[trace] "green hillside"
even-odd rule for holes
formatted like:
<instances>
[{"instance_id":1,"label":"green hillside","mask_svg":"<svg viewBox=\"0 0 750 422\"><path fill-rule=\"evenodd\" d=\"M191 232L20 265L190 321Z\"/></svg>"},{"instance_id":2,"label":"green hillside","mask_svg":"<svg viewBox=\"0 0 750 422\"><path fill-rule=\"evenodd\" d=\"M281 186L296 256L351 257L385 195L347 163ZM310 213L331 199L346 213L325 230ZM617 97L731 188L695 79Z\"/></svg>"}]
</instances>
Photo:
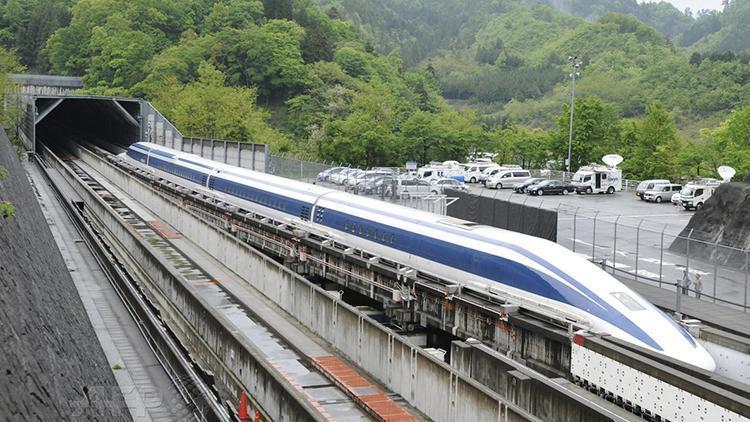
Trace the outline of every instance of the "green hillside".
<instances>
[{"instance_id":1,"label":"green hillside","mask_svg":"<svg viewBox=\"0 0 750 422\"><path fill-rule=\"evenodd\" d=\"M750 17L750 0L732 0L723 12L682 12L665 3L643 4L628 0L245 0L0 0L0 45L31 71L83 76L88 92L142 96L154 102L185 134L269 143L273 149L356 165L402 164L406 159L429 160L461 159L474 150L496 150L504 162L515 161L523 165L560 167L567 151L570 56L575 54L581 62L577 91L573 167L612 152L623 153L628 178L709 175L718 163L735 163L741 171L750 170L750 164L738 159L750 145L741 129L746 122L750 76L745 33Z\"/></svg>"}]
</instances>

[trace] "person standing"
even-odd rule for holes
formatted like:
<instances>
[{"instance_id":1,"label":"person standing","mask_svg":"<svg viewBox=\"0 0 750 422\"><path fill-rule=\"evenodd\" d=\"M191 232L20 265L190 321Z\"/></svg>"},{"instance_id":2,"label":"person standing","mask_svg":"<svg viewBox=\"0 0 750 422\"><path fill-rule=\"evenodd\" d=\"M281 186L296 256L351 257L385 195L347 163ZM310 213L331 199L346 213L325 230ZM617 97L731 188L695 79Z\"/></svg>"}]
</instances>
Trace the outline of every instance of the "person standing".
<instances>
[{"instance_id":1,"label":"person standing","mask_svg":"<svg viewBox=\"0 0 750 422\"><path fill-rule=\"evenodd\" d=\"M692 284L692 281L690 277L689 271L686 267L684 270L683 277L681 284L682 290L682 294L687 295L688 295L690 285Z\"/></svg>"},{"instance_id":2,"label":"person standing","mask_svg":"<svg viewBox=\"0 0 750 422\"><path fill-rule=\"evenodd\" d=\"M693 288L696 294L696 298L700 299L701 298L702 286L701 276L700 272L695 274L695 279L693 283Z\"/></svg>"}]
</instances>

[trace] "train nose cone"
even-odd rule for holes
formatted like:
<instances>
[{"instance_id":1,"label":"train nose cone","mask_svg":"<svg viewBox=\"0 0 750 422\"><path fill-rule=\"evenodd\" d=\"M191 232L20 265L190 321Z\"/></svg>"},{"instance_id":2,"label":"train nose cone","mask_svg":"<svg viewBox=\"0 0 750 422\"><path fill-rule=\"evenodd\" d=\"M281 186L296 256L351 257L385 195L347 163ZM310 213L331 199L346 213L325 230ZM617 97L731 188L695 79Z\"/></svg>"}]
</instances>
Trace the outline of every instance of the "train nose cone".
<instances>
[{"instance_id":1,"label":"train nose cone","mask_svg":"<svg viewBox=\"0 0 750 422\"><path fill-rule=\"evenodd\" d=\"M714 359L706 349L702 345L698 344L696 348L688 353L686 354L689 356L680 357L680 359L685 361L693 365L712 372L716 370L716 363Z\"/></svg>"}]
</instances>

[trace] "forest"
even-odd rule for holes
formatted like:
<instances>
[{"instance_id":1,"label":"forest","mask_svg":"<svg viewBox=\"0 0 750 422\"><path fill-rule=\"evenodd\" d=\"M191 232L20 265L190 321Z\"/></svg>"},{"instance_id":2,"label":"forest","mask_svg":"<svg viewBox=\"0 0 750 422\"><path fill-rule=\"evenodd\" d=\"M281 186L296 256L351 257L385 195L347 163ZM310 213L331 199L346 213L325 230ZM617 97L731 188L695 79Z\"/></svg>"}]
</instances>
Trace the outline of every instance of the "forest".
<instances>
[{"instance_id":1,"label":"forest","mask_svg":"<svg viewBox=\"0 0 750 422\"><path fill-rule=\"evenodd\" d=\"M186 135L267 143L277 152L360 166L401 165L406 161L459 160L476 151L497 152L497 161L533 167L562 168L567 151L571 56L578 57L572 167L599 160L602 155L616 152L626 157L622 165L627 178L714 176L717 165L733 165L745 176L750 170L750 43L750 0L728 0L723 11L681 11L666 3L639 3L635 0L135 0L0 0L0 72L28 72L83 76L87 94L139 96L149 100Z\"/></svg>"}]
</instances>

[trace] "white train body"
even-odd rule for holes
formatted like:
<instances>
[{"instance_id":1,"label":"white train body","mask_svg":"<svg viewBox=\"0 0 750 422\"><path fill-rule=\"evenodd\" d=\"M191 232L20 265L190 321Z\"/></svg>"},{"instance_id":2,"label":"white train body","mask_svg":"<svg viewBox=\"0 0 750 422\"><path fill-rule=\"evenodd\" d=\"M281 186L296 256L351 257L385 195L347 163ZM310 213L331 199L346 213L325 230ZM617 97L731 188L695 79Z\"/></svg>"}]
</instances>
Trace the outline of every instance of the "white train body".
<instances>
[{"instance_id":1,"label":"white train body","mask_svg":"<svg viewBox=\"0 0 750 422\"><path fill-rule=\"evenodd\" d=\"M187 181L219 195L226 201L278 220L296 224L350 246L456 283L500 297L525 307L578 322L593 331L607 332L613 336L713 372L716 364L708 352L679 324L597 266L556 243L530 236L412 209L288 179L214 162L154 144L136 143L126 152L129 157L170 177Z\"/></svg>"}]
</instances>

